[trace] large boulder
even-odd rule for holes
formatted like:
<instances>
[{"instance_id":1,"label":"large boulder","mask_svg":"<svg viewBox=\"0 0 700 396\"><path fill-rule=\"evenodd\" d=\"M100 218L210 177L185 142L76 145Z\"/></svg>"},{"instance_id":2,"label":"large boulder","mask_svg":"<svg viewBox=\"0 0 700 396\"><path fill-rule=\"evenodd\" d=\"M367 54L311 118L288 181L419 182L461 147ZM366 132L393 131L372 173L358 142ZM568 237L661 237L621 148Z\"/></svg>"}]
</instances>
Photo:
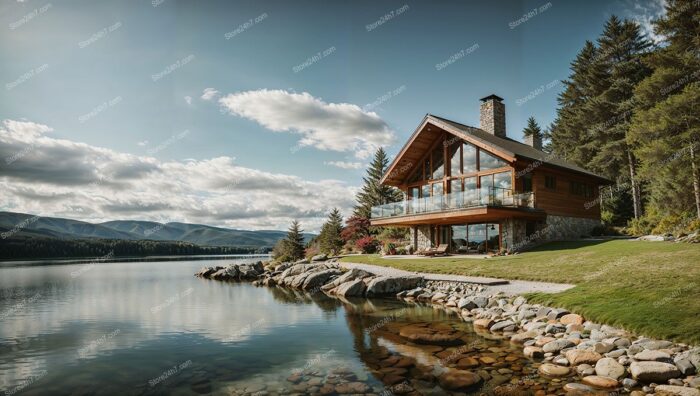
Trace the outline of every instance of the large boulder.
<instances>
[{"instance_id":1,"label":"large boulder","mask_svg":"<svg viewBox=\"0 0 700 396\"><path fill-rule=\"evenodd\" d=\"M304 281L301 287L304 290L308 290L318 288L325 284L331 277L336 276L343 273L338 269L328 269L309 274Z\"/></svg>"},{"instance_id":2,"label":"large boulder","mask_svg":"<svg viewBox=\"0 0 700 396\"><path fill-rule=\"evenodd\" d=\"M339 296L346 297L356 297L363 296L366 289L366 286L362 279L355 279L346 282L338 286L331 292Z\"/></svg>"},{"instance_id":3,"label":"large boulder","mask_svg":"<svg viewBox=\"0 0 700 396\"><path fill-rule=\"evenodd\" d=\"M351 269L341 275L337 278L323 286L321 290L328 291L350 281L357 279L363 279L374 275L370 273L359 269Z\"/></svg>"},{"instance_id":4,"label":"large boulder","mask_svg":"<svg viewBox=\"0 0 700 396\"><path fill-rule=\"evenodd\" d=\"M195 276L199 277L203 277L205 278L209 277L217 271L223 268L221 267L202 267L196 274L195 272Z\"/></svg>"},{"instance_id":5,"label":"large boulder","mask_svg":"<svg viewBox=\"0 0 700 396\"><path fill-rule=\"evenodd\" d=\"M681 374L675 365L663 362L649 361L642 361L638 362L633 362L630 366L630 372L633 378L640 381L648 383L654 382L657 383L662 383L674 378L678 378Z\"/></svg>"},{"instance_id":6,"label":"large boulder","mask_svg":"<svg viewBox=\"0 0 700 396\"><path fill-rule=\"evenodd\" d=\"M219 270L210 275L210 278L220 280L224 280L235 279L238 277L239 273L238 267L234 265L227 267Z\"/></svg>"},{"instance_id":7,"label":"large boulder","mask_svg":"<svg viewBox=\"0 0 700 396\"><path fill-rule=\"evenodd\" d=\"M373 279L368 283L366 292L367 296L374 296L390 294L395 294L401 291L416 288L423 280L423 278L418 276L409 276L380 276Z\"/></svg>"},{"instance_id":8,"label":"large boulder","mask_svg":"<svg viewBox=\"0 0 700 396\"><path fill-rule=\"evenodd\" d=\"M240 280L248 280L257 278L259 275L263 273L264 269L261 262L251 264L242 264L238 265L238 273L237 278Z\"/></svg>"},{"instance_id":9,"label":"large boulder","mask_svg":"<svg viewBox=\"0 0 700 396\"><path fill-rule=\"evenodd\" d=\"M325 254L318 254L320 255L316 255L311 258L311 262L315 262L326 261L328 258L329 257Z\"/></svg>"}]
</instances>

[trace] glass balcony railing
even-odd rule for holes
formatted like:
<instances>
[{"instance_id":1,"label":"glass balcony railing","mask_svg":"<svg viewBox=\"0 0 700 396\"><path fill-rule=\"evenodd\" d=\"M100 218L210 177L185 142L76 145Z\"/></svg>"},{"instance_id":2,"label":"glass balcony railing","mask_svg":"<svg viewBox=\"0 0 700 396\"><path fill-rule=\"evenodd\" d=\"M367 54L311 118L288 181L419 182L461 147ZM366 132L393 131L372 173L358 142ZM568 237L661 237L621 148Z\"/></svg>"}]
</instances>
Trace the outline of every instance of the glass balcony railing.
<instances>
[{"instance_id":1,"label":"glass balcony railing","mask_svg":"<svg viewBox=\"0 0 700 396\"><path fill-rule=\"evenodd\" d=\"M534 208L534 196L533 192L521 193L515 193L510 189L487 187L479 189L424 198L407 200L373 207L371 213L371 218L375 219L379 218L446 211L478 207L491 206Z\"/></svg>"}]
</instances>

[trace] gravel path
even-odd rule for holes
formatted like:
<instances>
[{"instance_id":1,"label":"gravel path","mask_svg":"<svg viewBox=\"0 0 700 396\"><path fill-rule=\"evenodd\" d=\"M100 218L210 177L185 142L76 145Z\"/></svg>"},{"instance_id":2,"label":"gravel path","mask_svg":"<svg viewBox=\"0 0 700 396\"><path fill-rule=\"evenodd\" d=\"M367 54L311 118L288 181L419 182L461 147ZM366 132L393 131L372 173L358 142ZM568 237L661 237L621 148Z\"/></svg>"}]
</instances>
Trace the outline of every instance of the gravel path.
<instances>
[{"instance_id":1,"label":"gravel path","mask_svg":"<svg viewBox=\"0 0 700 396\"><path fill-rule=\"evenodd\" d=\"M348 269L356 268L370 272L379 275L391 276L412 275L418 275L423 277L428 280L441 281L449 281L471 283L483 285L488 287L487 292L492 293L503 292L509 295L514 295L532 292L555 293L561 292L576 286L572 284L566 284L542 282L514 280L508 280L496 278L480 277L457 275L414 272L406 271L394 268L367 264L340 262L341 267Z\"/></svg>"}]
</instances>

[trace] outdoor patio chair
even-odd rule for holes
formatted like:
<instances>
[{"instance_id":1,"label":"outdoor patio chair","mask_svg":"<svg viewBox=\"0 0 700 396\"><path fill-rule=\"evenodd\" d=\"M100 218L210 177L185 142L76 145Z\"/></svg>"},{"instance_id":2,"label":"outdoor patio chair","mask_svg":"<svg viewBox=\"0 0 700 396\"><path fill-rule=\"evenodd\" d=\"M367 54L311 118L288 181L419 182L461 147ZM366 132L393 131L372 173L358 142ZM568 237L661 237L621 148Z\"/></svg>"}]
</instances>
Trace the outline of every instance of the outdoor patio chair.
<instances>
[{"instance_id":1,"label":"outdoor patio chair","mask_svg":"<svg viewBox=\"0 0 700 396\"><path fill-rule=\"evenodd\" d=\"M426 256L432 256L430 257L437 256L443 256L447 255L448 244L441 244L436 248L431 250L425 253Z\"/></svg>"}]
</instances>

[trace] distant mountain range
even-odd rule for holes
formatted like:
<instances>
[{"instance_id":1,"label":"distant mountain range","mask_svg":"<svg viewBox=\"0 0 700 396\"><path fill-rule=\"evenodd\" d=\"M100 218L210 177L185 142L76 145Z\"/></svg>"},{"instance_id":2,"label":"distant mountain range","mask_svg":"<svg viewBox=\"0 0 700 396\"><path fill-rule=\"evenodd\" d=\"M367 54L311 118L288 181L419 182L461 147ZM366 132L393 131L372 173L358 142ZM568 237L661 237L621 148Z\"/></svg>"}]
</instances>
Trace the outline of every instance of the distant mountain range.
<instances>
[{"instance_id":1,"label":"distant mountain range","mask_svg":"<svg viewBox=\"0 0 700 396\"><path fill-rule=\"evenodd\" d=\"M119 220L96 224L63 218L39 217L29 214L9 212L0 212L0 233L12 232L12 236L23 237L44 237L66 239L83 239L90 238L136 240L177 241L191 242L198 245L207 246L249 247L255 248L272 247L280 239L286 235L286 231L256 231L240 230L177 222L163 223L147 221ZM315 234L303 234L307 240L311 239Z\"/></svg>"}]
</instances>

